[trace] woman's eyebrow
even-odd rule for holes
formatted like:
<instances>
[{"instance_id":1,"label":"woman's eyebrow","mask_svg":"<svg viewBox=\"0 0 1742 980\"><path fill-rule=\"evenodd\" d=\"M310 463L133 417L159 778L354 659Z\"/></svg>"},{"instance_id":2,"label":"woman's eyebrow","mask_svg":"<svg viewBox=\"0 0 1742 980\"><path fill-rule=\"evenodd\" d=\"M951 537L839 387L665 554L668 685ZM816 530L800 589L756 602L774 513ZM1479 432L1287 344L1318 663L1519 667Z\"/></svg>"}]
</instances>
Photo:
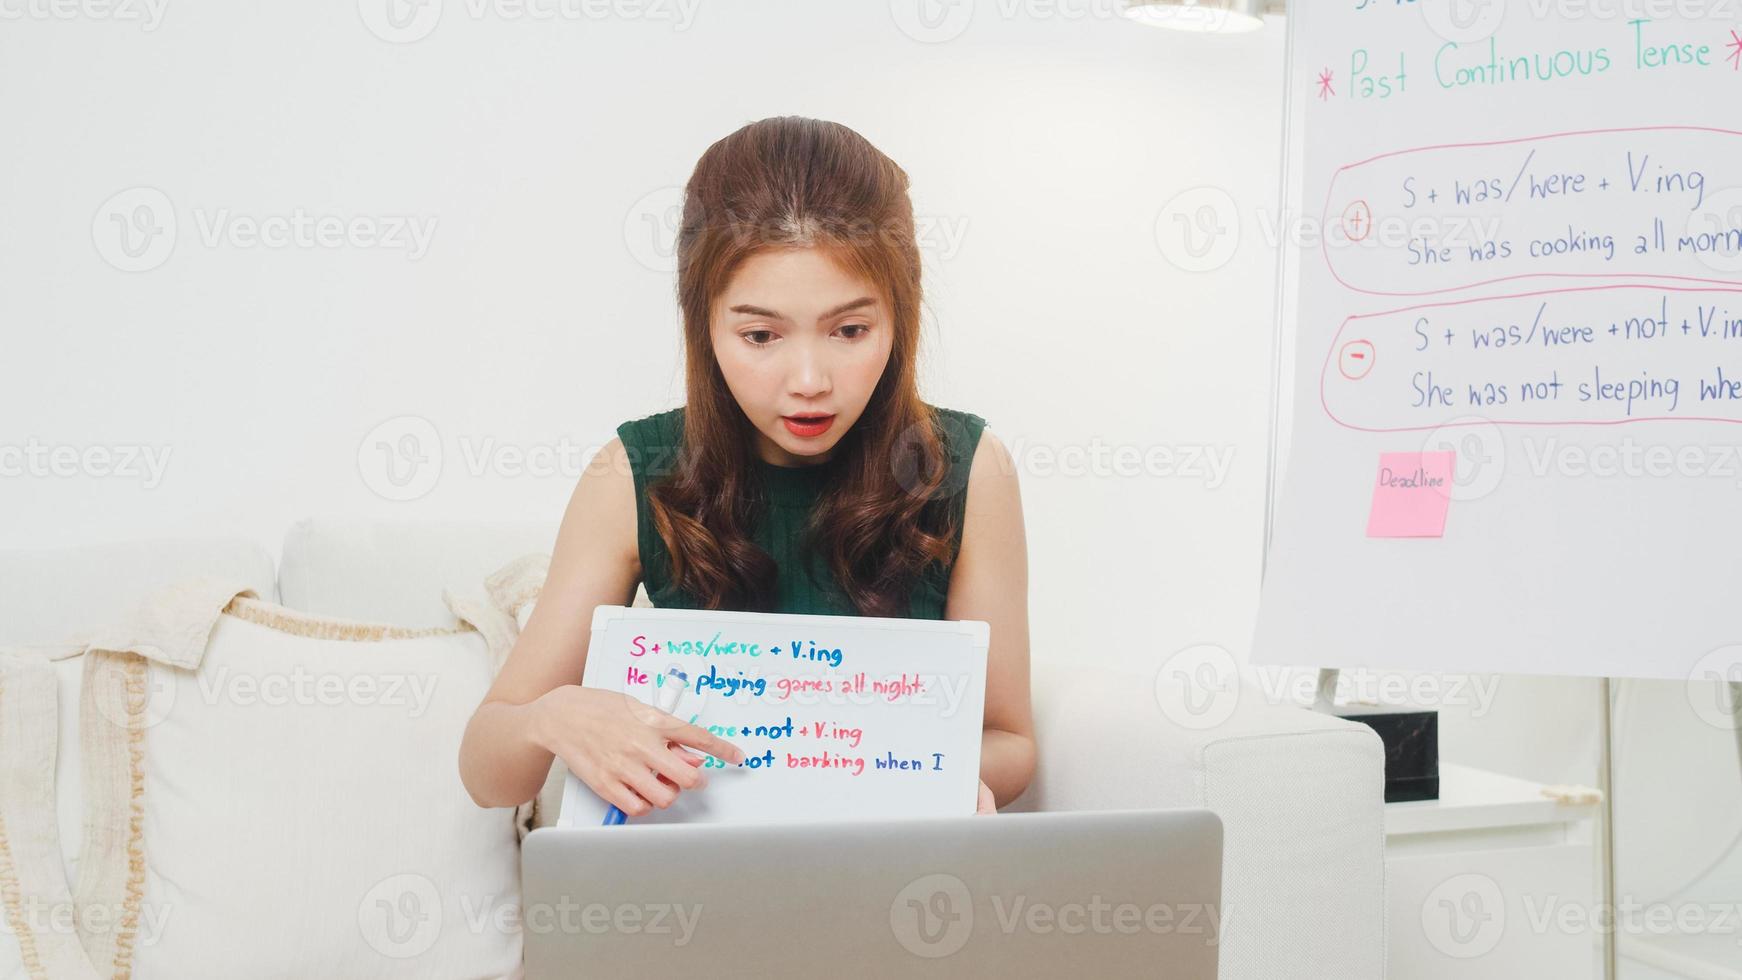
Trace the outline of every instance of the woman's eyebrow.
<instances>
[{"instance_id":1,"label":"woman's eyebrow","mask_svg":"<svg viewBox=\"0 0 1742 980\"><path fill-rule=\"evenodd\" d=\"M872 297L861 297L838 306L823 313L819 318L819 322L862 307L874 305L877 301ZM750 304L739 304L728 308L731 312L782 320L790 320L785 316L777 312Z\"/></svg>"}]
</instances>

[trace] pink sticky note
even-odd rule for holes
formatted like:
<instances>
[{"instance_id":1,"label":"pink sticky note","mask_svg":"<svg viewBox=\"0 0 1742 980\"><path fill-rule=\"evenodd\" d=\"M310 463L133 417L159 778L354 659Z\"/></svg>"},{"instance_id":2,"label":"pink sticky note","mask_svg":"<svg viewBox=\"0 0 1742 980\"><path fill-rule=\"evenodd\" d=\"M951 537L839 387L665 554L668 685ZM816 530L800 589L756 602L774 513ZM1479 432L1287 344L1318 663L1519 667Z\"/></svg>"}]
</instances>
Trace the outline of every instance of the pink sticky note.
<instances>
[{"instance_id":1,"label":"pink sticky note","mask_svg":"<svg viewBox=\"0 0 1742 980\"><path fill-rule=\"evenodd\" d=\"M1382 452L1375 481L1367 532L1367 537L1442 537L1455 475L1455 451L1428 452Z\"/></svg>"}]
</instances>

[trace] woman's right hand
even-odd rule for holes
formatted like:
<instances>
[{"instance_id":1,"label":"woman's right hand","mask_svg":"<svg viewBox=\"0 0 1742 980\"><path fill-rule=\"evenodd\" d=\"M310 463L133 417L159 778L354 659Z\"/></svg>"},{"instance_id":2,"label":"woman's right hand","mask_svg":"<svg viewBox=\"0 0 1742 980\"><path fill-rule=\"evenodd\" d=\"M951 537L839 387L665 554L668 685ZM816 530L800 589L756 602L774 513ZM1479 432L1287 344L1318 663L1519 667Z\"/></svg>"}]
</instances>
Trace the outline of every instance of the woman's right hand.
<instances>
[{"instance_id":1,"label":"woman's right hand","mask_svg":"<svg viewBox=\"0 0 1742 980\"><path fill-rule=\"evenodd\" d=\"M653 807L668 808L681 791L706 786L706 776L698 771L703 759L678 747L689 746L728 763L741 763L745 757L743 750L700 727L622 693L565 684L547 692L536 700L533 740L552 753L600 797L630 816L643 816Z\"/></svg>"}]
</instances>

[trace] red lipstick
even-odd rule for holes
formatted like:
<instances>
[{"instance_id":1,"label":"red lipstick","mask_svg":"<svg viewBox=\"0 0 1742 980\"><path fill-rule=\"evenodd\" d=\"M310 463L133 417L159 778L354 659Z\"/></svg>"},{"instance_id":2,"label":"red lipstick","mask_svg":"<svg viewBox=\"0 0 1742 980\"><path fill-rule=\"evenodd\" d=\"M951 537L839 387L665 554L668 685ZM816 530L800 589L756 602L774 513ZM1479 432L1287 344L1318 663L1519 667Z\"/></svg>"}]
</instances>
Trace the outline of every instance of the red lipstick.
<instances>
[{"instance_id":1,"label":"red lipstick","mask_svg":"<svg viewBox=\"0 0 1742 980\"><path fill-rule=\"evenodd\" d=\"M819 436L830 428L835 418L834 414L805 413L798 415L781 416L788 431L797 436L807 438Z\"/></svg>"}]
</instances>

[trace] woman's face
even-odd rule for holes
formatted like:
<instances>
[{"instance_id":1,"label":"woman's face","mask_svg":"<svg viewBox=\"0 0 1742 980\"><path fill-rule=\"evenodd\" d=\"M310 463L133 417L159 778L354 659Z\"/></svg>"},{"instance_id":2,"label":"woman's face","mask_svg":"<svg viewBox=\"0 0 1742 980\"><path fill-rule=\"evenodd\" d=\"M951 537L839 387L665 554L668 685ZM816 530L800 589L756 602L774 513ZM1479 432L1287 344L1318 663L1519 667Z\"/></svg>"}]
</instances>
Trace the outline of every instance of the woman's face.
<instances>
[{"instance_id":1,"label":"woman's face","mask_svg":"<svg viewBox=\"0 0 1742 980\"><path fill-rule=\"evenodd\" d=\"M891 353L893 327L891 313L879 289L844 270L818 248L765 250L746 260L714 303L709 327L713 348L728 387L757 432L758 454L766 461L786 466L813 465L829 459L836 444L858 419L882 375ZM800 425L793 416L828 415L827 424Z\"/></svg>"}]
</instances>

